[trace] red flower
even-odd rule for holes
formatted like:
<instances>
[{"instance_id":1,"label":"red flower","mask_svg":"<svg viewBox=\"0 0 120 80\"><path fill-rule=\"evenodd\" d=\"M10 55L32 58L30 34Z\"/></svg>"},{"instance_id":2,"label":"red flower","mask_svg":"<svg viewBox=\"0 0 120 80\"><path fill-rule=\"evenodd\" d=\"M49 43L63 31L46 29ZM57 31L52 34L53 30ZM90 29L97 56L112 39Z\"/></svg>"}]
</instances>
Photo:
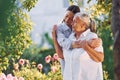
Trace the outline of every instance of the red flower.
<instances>
[{"instance_id":1,"label":"red flower","mask_svg":"<svg viewBox=\"0 0 120 80\"><path fill-rule=\"evenodd\" d=\"M59 59L57 58L59 58L57 53L56 52L53 56L54 59L57 60Z\"/></svg>"},{"instance_id":2,"label":"red flower","mask_svg":"<svg viewBox=\"0 0 120 80\"><path fill-rule=\"evenodd\" d=\"M37 67L39 70L42 70L43 66L42 64L38 64Z\"/></svg>"},{"instance_id":3,"label":"red flower","mask_svg":"<svg viewBox=\"0 0 120 80\"><path fill-rule=\"evenodd\" d=\"M20 65L24 65L25 62L24 59L20 59L19 62Z\"/></svg>"},{"instance_id":4,"label":"red flower","mask_svg":"<svg viewBox=\"0 0 120 80\"><path fill-rule=\"evenodd\" d=\"M45 62L48 63L51 61L51 56L49 55L45 57Z\"/></svg>"}]
</instances>

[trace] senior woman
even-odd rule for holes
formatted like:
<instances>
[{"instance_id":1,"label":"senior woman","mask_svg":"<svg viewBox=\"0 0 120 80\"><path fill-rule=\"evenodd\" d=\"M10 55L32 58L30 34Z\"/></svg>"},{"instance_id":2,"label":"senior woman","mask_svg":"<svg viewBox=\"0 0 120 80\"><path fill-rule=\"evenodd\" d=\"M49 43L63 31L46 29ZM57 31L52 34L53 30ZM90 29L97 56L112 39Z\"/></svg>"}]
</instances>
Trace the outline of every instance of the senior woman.
<instances>
[{"instance_id":1,"label":"senior woman","mask_svg":"<svg viewBox=\"0 0 120 80\"><path fill-rule=\"evenodd\" d=\"M103 61L104 57L102 43L97 47L96 48L92 48L89 44L88 42L92 39L97 38L98 38L97 34L91 31L95 29L94 24L95 23L91 19L88 14L84 13L78 13L76 14L75 15L73 19L73 27L72 27L74 32L70 35L69 39L73 41L79 41L80 44L79 48L67 49L63 49L63 51L65 62L66 62L64 71L63 76L63 80L103 80L102 70L102 66L101 62Z\"/></svg>"}]
</instances>

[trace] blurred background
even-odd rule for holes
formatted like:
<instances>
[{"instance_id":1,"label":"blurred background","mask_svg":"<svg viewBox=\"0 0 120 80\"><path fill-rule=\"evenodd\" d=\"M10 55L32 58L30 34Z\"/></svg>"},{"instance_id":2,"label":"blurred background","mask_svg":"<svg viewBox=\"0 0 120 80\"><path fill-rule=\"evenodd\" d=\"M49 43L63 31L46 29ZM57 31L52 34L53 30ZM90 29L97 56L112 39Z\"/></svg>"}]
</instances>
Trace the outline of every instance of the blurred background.
<instances>
[{"instance_id":1,"label":"blurred background","mask_svg":"<svg viewBox=\"0 0 120 80\"><path fill-rule=\"evenodd\" d=\"M46 33L49 33L50 38L51 37L51 33L52 27L54 24L59 24L62 20L64 16L64 14L67 8L70 4L69 0L39 0L36 4L34 8L33 7L29 13L30 16L35 25L33 27L31 34L32 39L34 44L43 44L44 47L48 47L48 48L50 47L48 43L45 42L44 44L42 37L40 36L42 36ZM87 4L87 0L82 0L76 1L78 0L73 0L73 4L78 5L79 5L79 6L81 9L81 11L84 11L85 8L89 8L89 7L97 2L96 0L92 0L89 4Z\"/></svg>"},{"instance_id":2,"label":"blurred background","mask_svg":"<svg viewBox=\"0 0 120 80\"><path fill-rule=\"evenodd\" d=\"M56 52L55 52L51 35L52 28L54 24L59 24L62 20L67 7L74 4L79 6L82 12L83 11L88 12L92 18L96 21L97 25L97 33L99 37L103 40L104 53L105 57L103 64L103 68L104 80L114 80L113 73L113 36L111 28L111 13L112 1L110 0L0 0L0 73L10 74L10 73L15 76L21 76L26 80L58 80L62 80L62 78L58 61L54 63L54 59L53 62L52 59L53 57ZM53 65L57 65L58 69L59 68L57 72L52 72L51 69ZM48 58L49 57L51 61L50 64L46 63L46 57ZM38 69L37 67L38 63L43 65L42 71L40 70L41 65ZM24 65L20 63L18 62L20 61L24 62ZM17 71L16 69L16 65L18 66ZM41 75L41 79L40 79L40 75Z\"/></svg>"}]
</instances>

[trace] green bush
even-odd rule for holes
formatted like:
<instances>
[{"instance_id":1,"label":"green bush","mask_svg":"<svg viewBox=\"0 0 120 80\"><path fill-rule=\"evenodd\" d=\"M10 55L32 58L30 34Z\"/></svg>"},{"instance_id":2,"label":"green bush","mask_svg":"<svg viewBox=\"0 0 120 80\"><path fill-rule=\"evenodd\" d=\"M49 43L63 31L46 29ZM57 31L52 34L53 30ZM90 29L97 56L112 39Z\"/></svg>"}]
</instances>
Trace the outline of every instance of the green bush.
<instances>
[{"instance_id":1,"label":"green bush","mask_svg":"<svg viewBox=\"0 0 120 80\"><path fill-rule=\"evenodd\" d=\"M14 70L13 71L14 75L18 77L22 76L25 80L62 80L61 70L60 69L60 65L58 61L58 57L57 56L57 60L54 56L52 57L49 55L45 57L46 62L47 60L49 61L45 64L49 64L50 66L50 71L46 74L42 72L43 69L41 68L45 66L39 66L38 68L38 64L37 66L35 62L35 64L29 63L29 61L25 59L21 59L20 58L19 63L15 63L14 66Z\"/></svg>"},{"instance_id":2,"label":"green bush","mask_svg":"<svg viewBox=\"0 0 120 80\"><path fill-rule=\"evenodd\" d=\"M34 46L29 47L31 48L25 50L21 57L21 58L29 60L31 62L35 62L36 64L41 63L45 66L46 66L47 70L45 68L45 72L48 72L50 70L49 67L51 65L43 63L45 62L45 57L48 55L54 56L52 55L56 52L55 51L53 48L49 49L42 49L38 47ZM43 71L44 71L44 70L43 69Z\"/></svg>"},{"instance_id":3,"label":"green bush","mask_svg":"<svg viewBox=\"0 0 120 80\"><path fill-rule=\"evenodd\" d=\"M38 0L20 0L22 1L16 0L0 0L0 17L1 15L0 20L0 72L7 69L8 66L11 65L12 61L13 61L19 58L25 49L28 48L31 43L30 34L33 24L32 26L32 22L26 10L27 10L31 11L29 10L34 7L37 1Z\"/></svg>"}]
</instances>

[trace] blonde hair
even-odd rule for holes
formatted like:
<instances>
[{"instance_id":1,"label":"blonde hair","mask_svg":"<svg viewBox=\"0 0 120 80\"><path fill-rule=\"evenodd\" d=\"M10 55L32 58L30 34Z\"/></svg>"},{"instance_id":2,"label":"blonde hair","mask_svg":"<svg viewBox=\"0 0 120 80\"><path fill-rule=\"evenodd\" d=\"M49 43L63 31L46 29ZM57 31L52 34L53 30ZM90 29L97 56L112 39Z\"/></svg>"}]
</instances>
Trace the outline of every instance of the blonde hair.
<instances>
[{"instance_id":1,"label":"blonde hair","mask_svg":"<svg viewBox=\"0 0 120 80\"><path fill-rule=\"evenodd\" d=\"M80 19L87 24L87 28L86 26L87 29L90 28L91 32L96 32L96 26L95 21L91 19L87 13L78 13L74 15L79 17L79 19Z\"/></svg>"}]
</instances>

